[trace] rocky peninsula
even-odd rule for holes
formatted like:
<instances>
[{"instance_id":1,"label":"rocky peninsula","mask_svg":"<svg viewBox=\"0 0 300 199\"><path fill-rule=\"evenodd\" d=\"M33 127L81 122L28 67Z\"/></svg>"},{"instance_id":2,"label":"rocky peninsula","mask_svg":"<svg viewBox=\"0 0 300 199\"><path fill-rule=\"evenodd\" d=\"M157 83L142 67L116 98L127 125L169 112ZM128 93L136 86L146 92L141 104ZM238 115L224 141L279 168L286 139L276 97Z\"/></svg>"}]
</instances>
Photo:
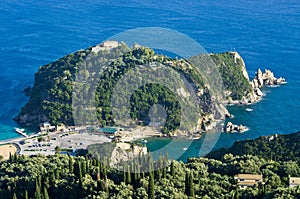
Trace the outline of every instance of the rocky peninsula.
<instances>
[{"instance_id":1,"label":"rocky peninsula","mask_svg":"<svg viewBox=\"0 0 300 199\"><path fill-rule=\"evenodd\" d=\"M234 104L247 105L255 103L260 100L263 96L264 95L262 91L261 90L262 87L267 86L278 86L282 84L286 84L286 80L282 77L277 78L275 77L273 72L267 69L263 72L259 69L258 69L255 76L251 82L250 83L252 90L247 96L243 96L241 100L233 100L229 99L227 103L230 104ZM242 124L238 125L231 123L233 122L228 122L224 127L224 132L229 133L234 133L239 132L237 133L242 133L248 129L247 127L242 125ZM242 73L244 74L247 79L249 79L247 72Z\"/></svg>"},{"instance_id":2,"label":"rocky peninsula","mask_svg":"<svg viewBox=\"0 0 300 199\"><path fill-rule=\"evenodd\" d=\"M30 90L30 98L28 102L22 109L18 116L14 118L18 123L28 126L37 125L42 122L49 122L54 125L63 124L67 126L74 126L73 112L77 112L89 124L94 121L90 118L91 111L95 112L95 107L91 107L85 106L85 111L76 110L72 110L72 99L81 97L88 91L88 87L82 86L77 88L82 94L74 95L73 90L75 86L82 84L82 82L76 82L76 76L80 76L83 81L99 77L97 73L98 69L94 68L95 63L99 64L100 70L103 70L103 79L99 82L96 92L96 108L97 124L91 123L94 125L105 126L114 126L115 122L112 115L112 110L110 104L111 92L119 78L123 75L131 68L136 68L140 65L147 65L156 67L163 66L170 67L185 77L192 85L199 102L200 111L197 126L191 133L199 136L204 132L216 127L218 121L223 121L225 118L232 117L225 106L227 104L247 104L257 102L263 95L261 88L266 85L277 85L285 83L285 78L276 78L272 72L266 69L263 74L259 68L254 79L250 81L244 61L240 55L236 52L229 52L196 56L190 59L200 59L207 57L214 62L221 76L223 84L223 89L222 91L226 98L225 103L218 105L213 103L214 99L219 98L219 94L215 94L211 92L202 75L195 67L185 60L155 54L153 50L142 46L136 46L129 48L125 43L113 43L116 45L106 47L105 42L99 45L99 49L95 52L95 47L91 47L85 50L78 51L41 67L35 75L35 82L33 86ZM161 103L169 116L163 129L163 134L168 136L181 135L190 135L189 132L181 132L179 129L180 113L179 109L180 107L176 98L171 92L165 91L160 85L149 85L136 91L131 99L135 107L130 113L136 123L149 124L149 119L146 114L153 103ZM240 132L245 131L246 127L230 124L225 126L225 132ZM186 93L179 84L177 90L182 97L187 97ZM84 70L79 70L80 65L84 65ZM137 72L136 76L142 75L142 72ZM123 110L119 110L120 115Z\"/></svg>"}]
</instances>

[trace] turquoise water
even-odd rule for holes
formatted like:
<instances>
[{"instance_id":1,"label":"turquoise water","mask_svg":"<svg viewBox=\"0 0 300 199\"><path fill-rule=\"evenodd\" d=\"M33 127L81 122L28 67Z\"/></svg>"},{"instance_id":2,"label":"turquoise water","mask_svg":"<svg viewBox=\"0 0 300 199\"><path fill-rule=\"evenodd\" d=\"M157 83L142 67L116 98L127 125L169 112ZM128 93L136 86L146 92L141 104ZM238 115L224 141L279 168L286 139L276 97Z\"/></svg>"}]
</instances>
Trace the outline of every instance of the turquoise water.
<instances>
[{"instance_id":1,"label":"turquoise water","mask_svg":"<svg viewBox=\"0 0 300 199\"><path fill-rule=\"evenodd\" d=\"M146 1L81 1L77 0L61 2L56 0L46 1L15 1L1 0L0 5L0 50L1 54L0 65L0 140L19 136L12 130L17 125L12 119L17 114L28 99L22 92L22 89L33 84L34 74L40 66L72 52L98 43L113 35L131 28L156 26L173 29L188 35L197 41L209 52L221 52L231 50L237 50L245 60L249 74L252 78L258 67L266 67L274 71L275 75L285 77L289 83L277 88L264 88L266 95L261 102L250 106L254 112L246 112L245 107L233 106L228 109L236 116L231 121L247 125L251 129L243 134L222 134L215 147L229 146L236 140L254 138L263 135L278 133L292 133L300 130L299 114L300 106L299 88L300 82L300 2L296 0L271 0L267 1L249 0L212 0L182 2L176 1L154 1L150 3ZM197 140L187 151L185 157L189 155L199 155L201 140ZM168 141L162 140L149 140L148 144L151 150ZM181 139L178 151L186 142Z\"/></svg>"}]
</instances>

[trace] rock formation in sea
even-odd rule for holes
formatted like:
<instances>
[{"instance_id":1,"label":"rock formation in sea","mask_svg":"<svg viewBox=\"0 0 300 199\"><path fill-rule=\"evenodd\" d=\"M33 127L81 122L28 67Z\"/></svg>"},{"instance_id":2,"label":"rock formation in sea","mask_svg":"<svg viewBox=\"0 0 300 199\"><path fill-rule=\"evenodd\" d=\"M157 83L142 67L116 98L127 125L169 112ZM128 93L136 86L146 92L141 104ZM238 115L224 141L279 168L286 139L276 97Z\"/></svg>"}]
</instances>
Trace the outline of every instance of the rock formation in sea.
<instances>
[{"instance_id":1,"label":"rock formation in sea","mask_svg":"<svg viewBox=\"0 0 300 199\"><path fill-rule=\"evenodd\" d=\"M243 67L242 66L243 74L249 81L252 89L252 91L251 92L243 96L241 100L232 100L230 99L226 102L229 104L250 104L259 101L264 94L261 90L262 87L267 86L275 86L283 84L287 83L286 82L286 80L282 77L276 78L271 70L265 69L264 73L259 69L258 69L254 78L253 78L251 82L247 72L245 64L241 56L236 52L230 52L234 54L234 58L235 60L240 59L242 63Z\"/></svg>"},{"instance_id":2,"label":"rock formation in sea","mask_svg":"<svg viewBox=\"0 0 300 199\"><path fill-rule=\"evenodd\" d=\"M242 133L248 128L242 125L243 124L237 125L233 124L232 122L228 122L224 127L224 132L231 133L236 133L234 132Z\"/></svg>"}]
</instances>

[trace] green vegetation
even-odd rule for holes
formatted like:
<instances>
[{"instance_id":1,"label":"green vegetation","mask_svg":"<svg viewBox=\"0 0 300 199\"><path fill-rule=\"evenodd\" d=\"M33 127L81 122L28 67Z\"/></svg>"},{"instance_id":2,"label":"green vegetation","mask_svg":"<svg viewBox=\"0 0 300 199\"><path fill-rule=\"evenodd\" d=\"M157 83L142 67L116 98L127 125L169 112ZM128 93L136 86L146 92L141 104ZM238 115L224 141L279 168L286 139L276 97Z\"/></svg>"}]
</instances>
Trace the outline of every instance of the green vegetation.
<instances>
[{"instance_id":1,"label":"green vegetation","mask_svg":"<svg viewBox=\"0 0 300 199\"><path fill-rule=\"evenodd\" d=\"M74 125L74 119L83 123L81 124L97 124L101 126L114 125L115 119L112 113L113 109L111 100L114 89L121 78L125 75L134 75L131 77L141 77L144 73L143 67L136 67L142 65L151 65L153 62L157 68L164 66L173 69L183 76L196 90L205 89L203 96L199 96L201 113L203 115L210 112L211 96L199 71L185 60L169 58L163 55L155 55L154 50L144 47L129 49L124 43L118 47L110 50L104 50L97 53L91 52L92 48L85 50L81 50L73 54L68 55L56 61L41 67L35 75L35 83L31 90L30 100L22 109L16 120L20 122L35 124L49 119L51 123L55 125L62 123L69 125ZM172 132L179 127L181 115L179 102L173 91L161 85L152 83L134 89L135 93L128 93L132 88L142 82L137 78L133 78L133 82L125 83L124 87L128 89L119 91L118 95L123 96L132 95L130 102L130 116L136 122L141 121L144 125L150 122L148 115L150 107L154 104L161 104L167 112L167 117L163 132L168 133ZM249 82L242 74L242 65L239 58L235 64L233 55L229 53L210 55L219 67L226 90L232 91L231 98L240 100L242 96L247 94L251 89ZM150 74L154 77L164 79L167 72L159 72ZM182 87L182 83L176 77L173 81L177 89ZM126 112L126 110L121 109L116 111L121 119ZM125 103L123 98L118 97L114 100L120 104ZM88 98L95 90L95 98L92 103ZM129 74L134 68L135 74ZM26 120L22 121L22 116L26 116ZM73 118L75 112L78 118ZM72 108L72 102L76 104Z\"/></svg>"},{"instance_id":2,"label":"green vegetation","mask_svg":"<svg viewBox=\"0 0 300 199\"><path fill-rule=\"evenodd\" d=\"M165 165L167 166L150 172L137 172L140 164L124 164L124 170L118 170L109 167L98 159L88 155L75 157L59 154L51 156L40 156L40 155L28 157L11 155L9 160L0 163L0 199L20 198L18 199L28 198L37 199L42 198L69 199L94 198L152 198L178 198L182 199L186 198L252 198L256 199L283 198L299 198L300 191L300 187L288 189L288 176L300 176L300 171L299 164L292 160L282 161L273 161L250 155L233 156L232 154L227 154L222 157L222 160L218 160L203 158L190 158L186 164L180 162L167 160L166 158L162 158L157 162L149 164L150 168L157 168L153 165ZM255 186L244 190L237 188L234 176L240 173L244 173L263 174L265 184L262 186Z\"/></svg>"},{"instance_id":3,"label":"green vegetation","mask_svg":"<svg viewBox=\"0 0 300 199\"><path fill-rule=\"evenodd\" d=\"M254 140L250 140L238 141L234 143L232 147L211 152L207 157L221 160L224 155L230 153L234 155L241 155L245 154L250 155L254 155L267 160L282 161L293 161L300 165L300 150L299 152L300 144L300 132L292 134L284 135L279 135L263 136Z\"/></svg>"},{"instance_id":4,"label":"green vegetation","mask_svg":"<svg viewBox=\"0 0 300 199\"><path fill-rule=\"evenodd\" d=\"M228 52L220 54L215 54L211 55L211 57L214 61L216 65L217 65L222 76L223 84L225 89L232 92L230 95L233 100L238 100L242 99L243 96L245 96L251 92L252 90L249 80L247 80L243 74L243 64L241 60L242 59L234 59L234 54L230 53L231 52ZM245 67L244 70L246 70Z\"/></svg>"}]
</instances>

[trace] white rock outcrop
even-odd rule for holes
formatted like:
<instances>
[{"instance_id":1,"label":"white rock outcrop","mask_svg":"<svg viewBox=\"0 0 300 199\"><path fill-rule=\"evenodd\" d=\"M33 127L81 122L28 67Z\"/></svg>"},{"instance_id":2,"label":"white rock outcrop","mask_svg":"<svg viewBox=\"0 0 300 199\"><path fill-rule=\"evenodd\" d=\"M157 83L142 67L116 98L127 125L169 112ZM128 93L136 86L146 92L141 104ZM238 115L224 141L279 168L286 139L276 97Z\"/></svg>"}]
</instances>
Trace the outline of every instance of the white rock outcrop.
<instances>
[{"instance_id":1,"label":"white rock outcrop","mask_svg":"<svg viewBox=\"0 0 300 199\"><path fill-rule=\"evenodd\" d=\"M238 133L242 133L248 128L244 126L240 124L241 125L236 125L231 122L228 122L224 127L224 132L231 133L240 132Z\"/></svg>"}]
</instances>

